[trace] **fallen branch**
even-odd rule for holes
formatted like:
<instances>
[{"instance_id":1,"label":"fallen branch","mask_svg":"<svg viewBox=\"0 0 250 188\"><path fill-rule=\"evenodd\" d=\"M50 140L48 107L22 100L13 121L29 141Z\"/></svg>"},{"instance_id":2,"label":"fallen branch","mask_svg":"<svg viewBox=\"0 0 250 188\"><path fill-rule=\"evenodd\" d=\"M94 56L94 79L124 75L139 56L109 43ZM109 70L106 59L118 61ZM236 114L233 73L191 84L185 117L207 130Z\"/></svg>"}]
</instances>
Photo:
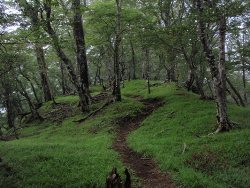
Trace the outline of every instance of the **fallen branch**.
<instances>
[{"instance_id":1,"label":"fallen branch","mask_svg":"<svg viewBox=\"0 0 250 188\"><path fill-rule=\"evenodd\" d=\"M97 113L110 104L114 102L114 98L110 99L108 99L107 102L104 103L101 107L94 111L90 113L86 116L83 118L79 120L74 121L72 122L80 123L84 122L86 120L90 117L97 114Z\"/></svg>"},{"instance_id":2,"label":"fallen branch","mask_svg":"<svg viewBox=\"0 0 250 188\"><path fill-rule=\"evenodd\" d=\"M184 154L187 148L187 145L184 141L182 154Z\"/></svg>"}]
</instances>

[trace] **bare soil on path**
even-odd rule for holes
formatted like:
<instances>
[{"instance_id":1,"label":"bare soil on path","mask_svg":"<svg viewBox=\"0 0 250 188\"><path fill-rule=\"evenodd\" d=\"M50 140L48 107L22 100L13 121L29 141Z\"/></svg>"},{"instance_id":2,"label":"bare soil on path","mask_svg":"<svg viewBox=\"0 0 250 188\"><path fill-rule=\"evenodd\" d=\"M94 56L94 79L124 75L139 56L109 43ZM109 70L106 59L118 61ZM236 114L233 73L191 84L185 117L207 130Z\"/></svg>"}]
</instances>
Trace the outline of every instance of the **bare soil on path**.
<instances>
[{"instance_id":1,"label":"bare soil on path","mask_svg":"<svg viewBox=\"0 0 250 188\"><path fill-rule=\"evenodd\" d=\"M123 164L135 172L136 176L140 178L140 183L139 188L175 188L176 186L174 182L172 181L170 176L168 173L162 172L160 170L156 164L153 159L143 157L143 155L139 153L134 151L128 146L127 142L127 138L130 133L138 128L143 121L147 117L156 109L164 104L162 100L157 99L153 99L149 100L140 100L145 106L144 110L135 117L127 117L117 121L117 126L118 124L117 131L117 135L113 144L113 149L119 153Z\"/></svg>"}]
</instances>

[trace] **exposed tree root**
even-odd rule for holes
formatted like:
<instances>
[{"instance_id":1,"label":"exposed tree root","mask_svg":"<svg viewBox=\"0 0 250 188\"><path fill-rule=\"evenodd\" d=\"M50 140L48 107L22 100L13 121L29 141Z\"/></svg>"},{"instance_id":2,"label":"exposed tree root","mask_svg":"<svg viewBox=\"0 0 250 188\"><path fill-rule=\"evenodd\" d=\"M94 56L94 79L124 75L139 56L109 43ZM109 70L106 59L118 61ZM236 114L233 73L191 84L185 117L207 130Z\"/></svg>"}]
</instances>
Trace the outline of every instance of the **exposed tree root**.
<instances>
[{"instance_id":1,"label":"exposed tree root","mask_svg":"<svg viewBox=\"0 0 250 188\"><path fill-rule=\"evenodd\" d=\"M231 122L227 123L227 125L220 125L219 123L219 127L213 132L208 134L207 136L212 136L219 133L227 132L231 130L236 128L240 128L239 124L235 122L229 121Z\"/></svg>"}]
</instances>

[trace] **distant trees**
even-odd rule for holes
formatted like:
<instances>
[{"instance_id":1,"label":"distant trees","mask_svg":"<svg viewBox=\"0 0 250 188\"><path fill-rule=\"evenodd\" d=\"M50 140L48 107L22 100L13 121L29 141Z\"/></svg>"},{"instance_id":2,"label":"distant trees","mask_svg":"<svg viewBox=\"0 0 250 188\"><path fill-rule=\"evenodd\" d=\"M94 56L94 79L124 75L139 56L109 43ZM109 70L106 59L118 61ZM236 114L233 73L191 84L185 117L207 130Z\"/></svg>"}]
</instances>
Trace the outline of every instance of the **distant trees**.
<instances>
[{"instance_id":1,"label":"distant trees","mask_svg":"<svg viewBox=\"0 0 250 188\"><path fill-rule=\"evenodd\" d=\"M38 119L42 119L35 111L43 102L53 100L56 95L78 94L79 98L79 105L82 112L90 109L91 99L89 87L92 83L101 85L103 89L112 90L114 98L119 102L122 97L120 87L126 85L125 80L144 79L149 92L152 79L172 82L198 94L203 99L212 98L216 100L218 121L220 125L217 131L230 130L232 123L228 117L227 106L228 101L233 102L241 106L248 106L250 87L247 81L250 69L249 58L249 8L246 1L208 1L200 0L190 1L156 0L130 1L116 0L94 1L66 0L39 0L33 1L21 0L16 3L11 1L3 2L9 6L0 6L1 22L0 52L2 61L0 67L0 75L11 75L13 79L1 79L1 96L0 105L7 110L7 106L14 107L13 111L9 111L10 119L15 119L22 112L31 114ZM9 7L17 8L19 5L20 9L18 13L5 13L4 8ZM18 27L11 32L3 28L19 23ZM12 104L6 102L8 97L12 100ZM12 87L7 89L8 84ZM20 61L17 57L22 57Z\"/></svg>"}]
</instances>

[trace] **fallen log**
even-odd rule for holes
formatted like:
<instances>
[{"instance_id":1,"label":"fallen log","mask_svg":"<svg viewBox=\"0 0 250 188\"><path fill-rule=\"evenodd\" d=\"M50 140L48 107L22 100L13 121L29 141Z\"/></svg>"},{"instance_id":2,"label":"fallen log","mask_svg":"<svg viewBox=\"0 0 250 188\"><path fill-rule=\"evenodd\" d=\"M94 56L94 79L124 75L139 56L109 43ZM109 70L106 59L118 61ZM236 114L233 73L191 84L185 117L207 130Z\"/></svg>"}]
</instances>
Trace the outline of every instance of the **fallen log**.
<instances>
[{"instance_id":1,"label":"fallen log","mask_svg":"<svg viewBox=\"0 0 250 188\"><path fill-rule=\"evenodd\" d=\"M81 123L88 119L90 117L95 115L104 108L115 101L115 100L113 97L112 99L108 99L101 107L94 111L90 113L86 116L83 118L79 120L73 121L73 122L77 123Z\"/></svg>"}]
</instances>

